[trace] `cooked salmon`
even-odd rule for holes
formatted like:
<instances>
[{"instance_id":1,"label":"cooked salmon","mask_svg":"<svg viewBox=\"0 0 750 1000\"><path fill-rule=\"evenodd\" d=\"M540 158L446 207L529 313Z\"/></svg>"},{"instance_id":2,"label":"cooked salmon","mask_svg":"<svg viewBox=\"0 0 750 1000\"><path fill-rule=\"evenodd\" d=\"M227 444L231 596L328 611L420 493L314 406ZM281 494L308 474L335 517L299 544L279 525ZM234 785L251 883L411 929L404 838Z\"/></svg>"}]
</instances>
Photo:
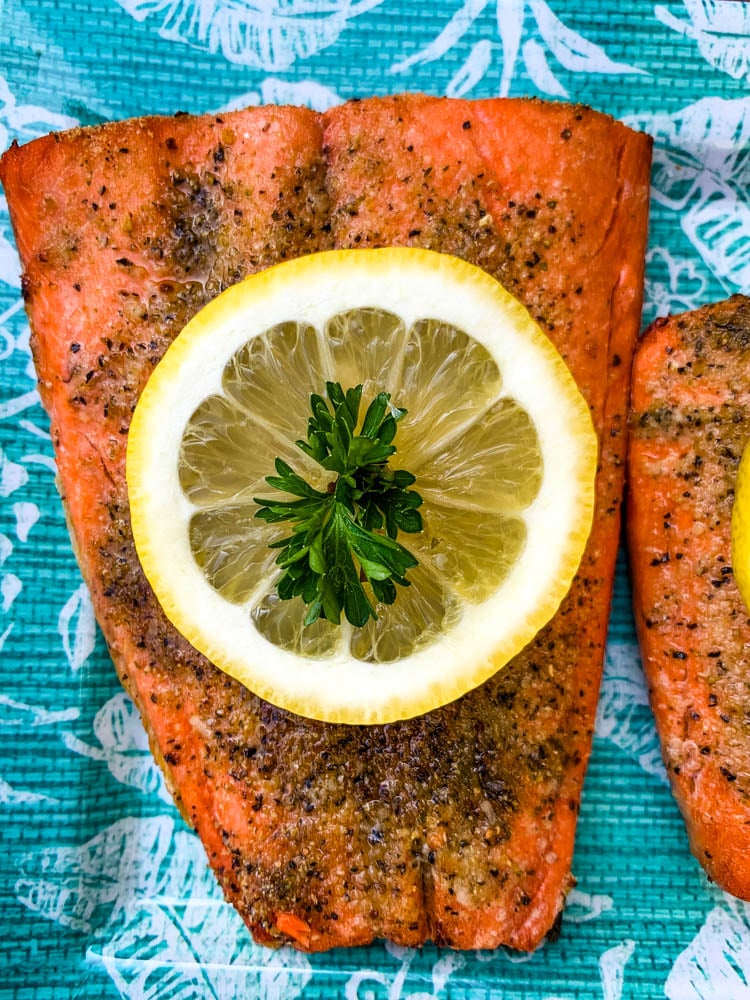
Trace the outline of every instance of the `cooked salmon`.
<instances>
[{"instance_id":1,"label":"cooked salmon","mask_svg":"<svg viewBox=\"0 0 750 1000\"><path fill-rule=\"evenodd\" d=\"M411 946L429 939L461 949L500 945L532 950L555 924L568 889L576 819L593 730L618 536L630 363L639 322L647 222L650 140L587 108L522 100L454 101L416 96L351 102L321 116L297 108L264 108L211 117L147 119L76 130L7 151L0 165L24 270L23 283L43 401L48 410L76 550L119 675L136 702L177 802L202 839L217 877L259 942L317 950L387 938ZM295 716L258 699L192 649L167 621L145 580L132 545L124 471L124 444L133 407L151 370L191 314L228 284L278 259L323 248L407 244L455 253L487 269L523 300L560 349L589 402L600 442L596 521L578 576L558 615L512 664L485 685L455 703L413 720L373 727L331 725Z\"/></svg>"},{"instance_id":2,"label":"cooked salmon","mask_svg":"<svg viewBox=\"0 0 750 1000\"><path fill-rule=\"evenodd\" d=\"M750 437L750 298L738 295L726 301L653 323L639 346L634 364L632 430L629 470L628 528L636 621L649 692L672 789L685 819L692 850L711 878L726 891L750 901L750 616L733 579L731 555L731 514L739 460Z\"/></svg>"}]
</instances>

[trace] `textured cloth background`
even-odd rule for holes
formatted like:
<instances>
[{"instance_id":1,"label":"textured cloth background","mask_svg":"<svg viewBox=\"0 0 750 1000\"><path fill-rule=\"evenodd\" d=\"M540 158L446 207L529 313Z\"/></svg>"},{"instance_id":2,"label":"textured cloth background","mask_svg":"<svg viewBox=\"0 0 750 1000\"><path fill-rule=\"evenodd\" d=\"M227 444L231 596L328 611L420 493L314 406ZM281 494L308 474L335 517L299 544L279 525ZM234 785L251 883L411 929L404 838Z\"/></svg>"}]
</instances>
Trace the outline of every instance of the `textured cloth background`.
<instances>
[{"instance_id":1,"label":"textured cloth background","mask_svg":"<svg viewBox=\"0 0 750 1000\"><path fill-rule=\"evenodd\" d=\"M530 957L506 952L460 954L429 947L418 953L386 945L313 957L256 947L208 874L200 845L172 807L131 703L119 688L75 565L55 489L52 453L37 396L5 200L0 200L0 947L0 996L31 1000L127 998L281 1000L342 997L346 1000L612 1000L666 996L674 1000L739 1000L750 997L750 909L710 887L688 851L686 835L662 770L635 643L624 559L620 564L595 745L585 789L574 867L579 885L570 895L561 937ZM350 97L414 90L468 97L533 94L586 102L656 135L652 217L644 322L750 287L750 4L732 0L214 0L0 0L0 149L51 130L150 112L205 111L264 102L306 103L320 109Z\"/></svg>"}]
</instances>

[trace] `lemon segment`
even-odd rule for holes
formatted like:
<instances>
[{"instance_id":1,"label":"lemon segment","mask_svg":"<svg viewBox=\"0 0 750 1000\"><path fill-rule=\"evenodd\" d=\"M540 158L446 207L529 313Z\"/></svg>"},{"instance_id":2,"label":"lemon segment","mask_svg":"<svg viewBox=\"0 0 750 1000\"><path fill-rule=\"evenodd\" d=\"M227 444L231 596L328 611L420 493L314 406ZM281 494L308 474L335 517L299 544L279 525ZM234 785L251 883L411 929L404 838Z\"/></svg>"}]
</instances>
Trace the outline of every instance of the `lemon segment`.
<instances>
[{"instance_id":1,"label":"lemon segment","mask_svg":"<svg viewBox=\"0 0 750 1000\"><path fill-rule=\"evenodd\" d=\"M502 379L497 363L485 346L453 325L431 319L422 319L412 325L401 362L401 379L398 388L399 396L408 401L408 413L399 427L398 440L398 454L424 459L450 440L460 428L478 419L500 394Z\"/></svg>"},{"instance_id":2,"label":"lemon segment","mask_svg":"<svg viewBox=\"0 0 750 1000\"><path fill-rule=\"evenodd\" d=\"M745 447L740 463L735 488L734 504L732 510L731 527L732 567L735 580L746 607L750 610L750 443Z\"/></svg>"},{"instance_id":3,"label":"lemon segment","mask_svg":"<svg viewBox=\"0 0 750 1000\"><path fill-rule=\"evenodd\" d=\"M413 248L325 252L290 261L248 278L213 300L187 325L156 368L135 410L128 441L127 475L134 539L142 567L167 616L185 637L220 668L272 703L308 717L351 724L383 723L420 714L463 695L506 664L554 614L570 586L585 547L593 518L597 441L587 406L563 360L523 307L486 273L453 257ZM323 394L326 381L364 385L363 402L384 390L409 413L399 425L392 465L415 473L425 530L398 538L419 560L393 605L377 605L378 618L360 629L319 620L306 628L302 599L280 600L274 588L281 573L269 544L288 534L288 526L256 520L253 498L273 493L265 482L278 455L319 491L333 478L294 445L305 436L311 393Z\"/></svg>"}]
</instances>

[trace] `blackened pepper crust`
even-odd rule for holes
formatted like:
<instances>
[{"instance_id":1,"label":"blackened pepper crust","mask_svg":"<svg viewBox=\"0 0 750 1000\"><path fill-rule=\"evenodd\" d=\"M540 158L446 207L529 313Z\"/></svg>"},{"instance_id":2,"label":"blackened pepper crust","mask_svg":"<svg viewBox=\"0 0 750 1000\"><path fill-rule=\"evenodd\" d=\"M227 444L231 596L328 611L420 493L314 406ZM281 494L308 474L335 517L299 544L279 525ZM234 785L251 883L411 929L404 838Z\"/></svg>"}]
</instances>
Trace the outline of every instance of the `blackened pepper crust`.
<instances>
[{"instance_id":1,"label":"blackened pepper crust","mask_svg":"<svg viewBox=\"0 0 750 1000\"><path fill-rule=\"evenodd\" d=\"M34 350L83 569L120 675L140 706L154 746L224 888L260 941L314 948L366 942L376 935L415 945L429 937L459 947L494 946L534 947L557 918L567 887L582 776L589 751L617 533L626 374L637 318L647 186L648 143L593 112L530 102L465 104L414 97L352 104L321 117L295 109L260 109L212 118L155 119L74 132L12 154L2 167L26 274L23 283L34 330ZM575 585L556 618L506 670L460 701L417 719L379 727L336 727L290 715L261 701L211 665L177 634L154 599L134 553L123 470L124 444L133 407L152 368L187 319L215 294L250 271L310 250L404 242L458 254L500 277L555 338L589 397L602 441L598 527ZM552 145L526 187L510 174L491 136L505 122L547 132ZM580 160L589 145L606 179L593 224L571 192L591 171ZM41 163L49 177L44 196L29 194L27 177L38 177ZM618 279L625 260L633 269L626 277L627 307L618 301ZM623 212L621 171L635 191ZM30 198L34 225L14 203Z\"/></svg>"},{"instance_id":2,"label":"blackened pepper crust","mask_svg":"<svg viewBox=\"0 0 750 1000\"><path fill-rule=\"evenodd\" d=\"M701 703L687 711L684 741L665 744L668 768L682 770L693 741L703 755L721 759L721 771L736 793L750 804L750 771L747 748L750 737L750 681L747 676L748 613L734 582L731 561L731 519L739 460L750 438L750 402L746 391L750 369L750 299L740 296L669 322L676 335L664 356L661 390L648 409L633 414L633 435L639 442L675 446L673 456L657 474L672 476L678 489L658 511L663 532L663 551L649 562L656 574L664 576L664 584L644 611L649 630L673 636L672 658L685 662L679 667L693 683L701 685ZM683 589L675 585L680 578L694 580L700 598L690 614ZM705 726L706 716L710 722L710 737Z\"/></svg>"},{"instance_id":3,"label":"blackened pepper crust","mask_svg":"<svg viewBox=\"0 0 750 1000\"><path fill-rule=\"evenodd\" d=\"M731 544L731 521L738 464L750 437L750 298L736 296L696 311L654 322L645 335L636 358L630 467L629 529L634 580L634 606L651 698L670 781L685 818L694 853L714 879L726 890L750 899L750 785L750 680L748 676L750 617L734 581Z\"/></svg>"},{"instance_id":4,"label":"blackened pepper crust","mask_svg":"<svg viewBox=\"0 0 750 1000\"><path fill-rule=\"evenodd\" d=\"M582 779L588 757L606 633L606 610L610 599L626 447L626 391L639 307L627 270L618 262L643 240L646 174L626 131L600 139L608 153L594 165L589 159L590 127L602 119L581 106L535 121L527 135L511 116L501 122L494 118L492 102L455 106L432 98L395 98L340 107L330 114L326 134L333 237L337 247L376 246L392 242L448 251L484 268L518 296L559 347L589 401L601 444L596 526L575 581L557 616L512 664L473 693L419 720L421 738L442 731L425 805L426 843L435 862L424 870L425 893L433 913L432 937L442 943L498 942L497 925L517 947L550 926L571 882L569 866ZM600 199L589 203L581 194L581 176L593 171L608 179ZM632 203L625 195L626 180L639 194ZM528 102L519 102L513 109L522 120ZM545 143L544 163L536 162L540 141ZM566 164L560 171L549 167L550 160Z\"/></svg>"}]
</instances>

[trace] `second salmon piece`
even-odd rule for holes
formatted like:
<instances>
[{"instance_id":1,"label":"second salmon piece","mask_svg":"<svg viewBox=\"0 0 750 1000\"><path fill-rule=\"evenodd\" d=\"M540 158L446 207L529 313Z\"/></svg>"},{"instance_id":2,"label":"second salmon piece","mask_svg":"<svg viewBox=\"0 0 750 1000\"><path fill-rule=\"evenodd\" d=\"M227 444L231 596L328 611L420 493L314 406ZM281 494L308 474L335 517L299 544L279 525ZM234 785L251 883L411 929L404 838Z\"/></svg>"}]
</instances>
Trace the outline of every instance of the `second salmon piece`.
<instances>
[{"instance_id":1,"label":"second salmon piece","mask_svg":"<svg viewBox=\"0 0 750 1000\"><path fill-rule=\"evenodd\" d=\"M743 899L750 900L750 615L735 584L732 571L731 518L738 464L750 437L750 297L736 296L727 301L653 323L638 348L633 375L632 441L630 450L628 524L636 622L653 709L672 789L685 819L692 850L711 878L723 889Z\"/></svg>"},{"instance_id":2,"label":"second salmon piece","mask_svg":"<svg viewBox=\"0 0 750 1000\"><path fill-rule=\"evenodd\" d=\"M259 941L316 950L386 938L411 946L431 940L460 948L535 948L558 919L569 887L577 812L593 731L619 530L630 362L639 323L647 220L650 140L589 109L531 101L462 102L413 96L348 103L321 116L299 109L257 109L216 117L141 120L45 138L7 153L0 167L24 269L24 286L42 397L50 413L60 475L80 562L121 679L138 704L156 753L185 815L198 831L220 883ZM151 369L187 319L223 287L270 263L319 248L409 243L456 254L488 270L522 300L559 347L589 403L600 442L596 521L579 574L559 613L511 665L472 694L422 717L386 726L341 727L294 716L259 700L192 649L168 623L147 585L133 548L124 471L124 444L133 407Z\"/></svg>"}]
</instances>

